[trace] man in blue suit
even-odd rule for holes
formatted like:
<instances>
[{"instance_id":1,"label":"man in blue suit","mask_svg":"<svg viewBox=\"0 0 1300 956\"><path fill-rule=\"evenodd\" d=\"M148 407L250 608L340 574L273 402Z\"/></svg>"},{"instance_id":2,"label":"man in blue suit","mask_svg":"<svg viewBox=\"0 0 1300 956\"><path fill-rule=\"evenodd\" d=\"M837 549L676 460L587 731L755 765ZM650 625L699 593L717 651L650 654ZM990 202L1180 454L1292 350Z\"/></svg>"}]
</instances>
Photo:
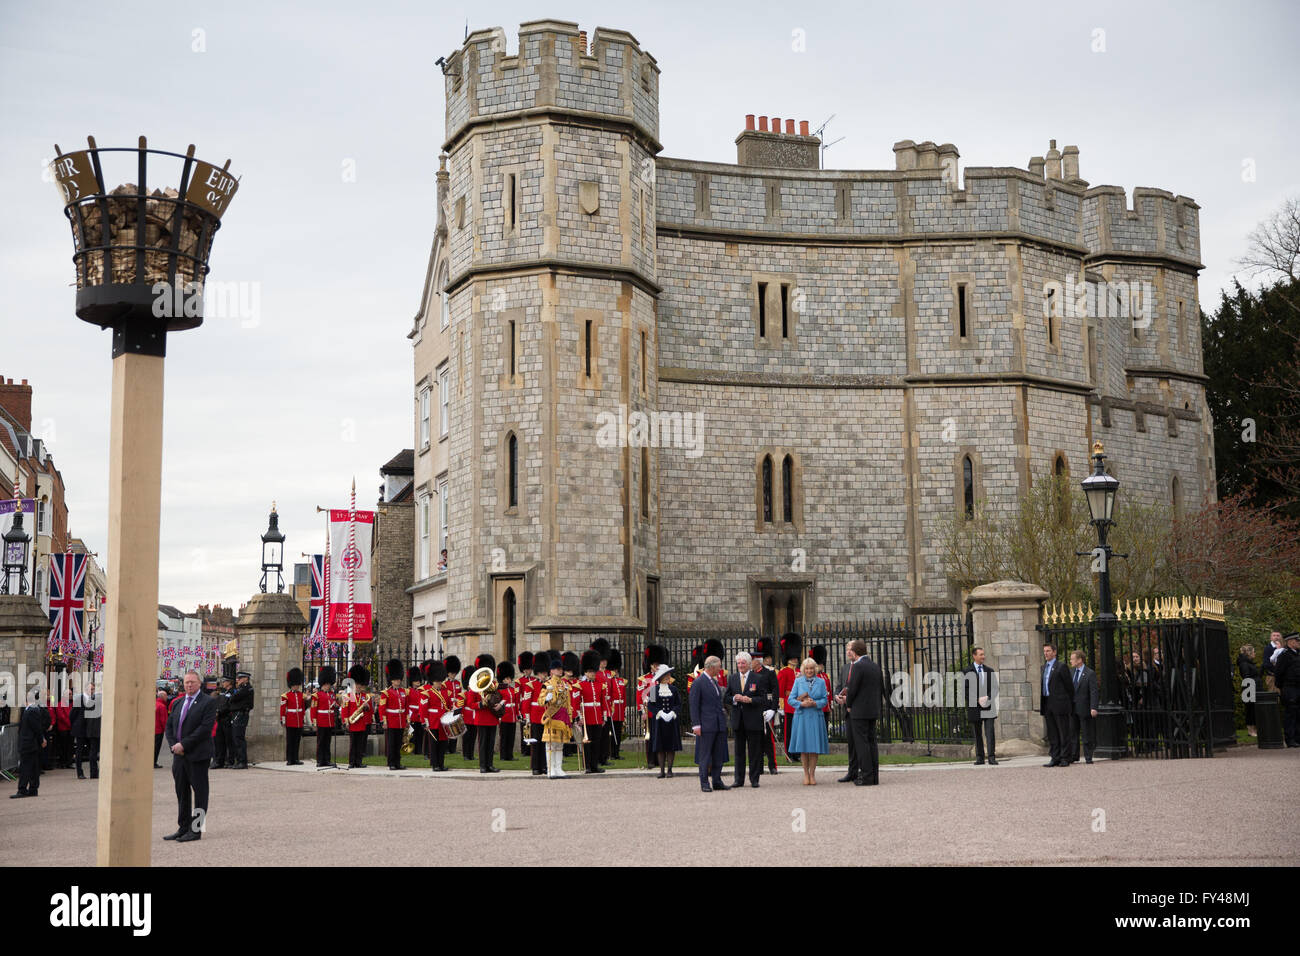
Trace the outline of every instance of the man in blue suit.
<instances>
[{"instance_id":1,"label":"man in blue suit","mask_svg":"<svg viewBox=\"0 0 1300 956\"><path fill-rule=\"evenodd\" d=\"M174 756L172 769L178 801L178 831L163 838L180 842L191 842L201 839L208 805L208 773L213 754L212 735L216 717L216 700L200 693L200 677L194 670L184 674L184 694L172 703L164 734Z\"/></svg>"},{"instance_id":2,"label":"man in blue suit","mask_svg":"<svg viewBox=\"0 0 1300 956\"><path fill-rule=\"evenodd\" d=\"M699 769L702 792L730 789L722 780L721 769L727 758L727 721L723 703L723 689L719 686L717 678L721 668L721 659L711 655L704 662L705 671L693 681L690 692L690 711L694 718L693 732L696 736L696 759Z\"/></svg>"}]
</instances>

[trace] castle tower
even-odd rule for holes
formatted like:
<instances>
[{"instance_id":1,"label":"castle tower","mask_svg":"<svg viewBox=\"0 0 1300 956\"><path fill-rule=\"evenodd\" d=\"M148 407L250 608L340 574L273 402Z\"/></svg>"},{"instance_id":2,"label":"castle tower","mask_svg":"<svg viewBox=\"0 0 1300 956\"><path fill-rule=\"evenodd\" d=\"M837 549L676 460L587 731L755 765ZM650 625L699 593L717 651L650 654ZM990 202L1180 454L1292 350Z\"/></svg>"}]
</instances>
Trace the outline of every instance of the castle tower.
<instances>
[{"instance_id":1,"label":"castle tower","mask_svg":"<svg viewBox=\"0 0 1300 956\"><path fill-rule=\"evenodd\" d=\"M655 219L655 157L658 152L658 68L627 32L597 29L591 43L576 24L545 19L520 26L517 53L508 55L502 29L474 31L445 62L448 241L448 415L450 519L446 634L503 659L531 647L584 647L594 635L642 632L656 620L658 568L657 449L598 442L601 422L657 406Z\"/></svg>"}]
</instances>

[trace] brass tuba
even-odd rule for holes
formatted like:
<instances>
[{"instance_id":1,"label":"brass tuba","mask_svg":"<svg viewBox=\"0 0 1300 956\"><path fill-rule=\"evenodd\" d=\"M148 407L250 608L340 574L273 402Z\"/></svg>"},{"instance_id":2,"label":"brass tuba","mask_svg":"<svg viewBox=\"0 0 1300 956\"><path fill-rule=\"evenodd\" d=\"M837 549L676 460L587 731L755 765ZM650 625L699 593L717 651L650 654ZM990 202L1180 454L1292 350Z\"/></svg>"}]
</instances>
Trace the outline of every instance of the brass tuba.
<instances>
[{"instance_id":1,"label":"brass tuba","mask_svg":"<svg viewBox=\"0 0 1300 956\"><path fill-rule=\"evenodd\" d=\"M498 682L491 668L481 667L471 674L469 681L469 689L480 696L483 708L498 717L504 712L505 705L498 690Z\"/></svg>"}]
</instances>

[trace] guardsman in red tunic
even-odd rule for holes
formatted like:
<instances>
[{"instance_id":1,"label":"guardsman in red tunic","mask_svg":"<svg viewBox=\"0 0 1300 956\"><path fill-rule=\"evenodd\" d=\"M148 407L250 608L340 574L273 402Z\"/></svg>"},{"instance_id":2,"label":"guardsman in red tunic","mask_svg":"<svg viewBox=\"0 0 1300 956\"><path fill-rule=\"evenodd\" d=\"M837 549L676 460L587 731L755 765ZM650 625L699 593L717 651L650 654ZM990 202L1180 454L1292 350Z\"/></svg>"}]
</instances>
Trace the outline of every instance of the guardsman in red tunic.
<instances>
[{"instance_id":1,"label":"guardsman in red tunic","mask_svg":"<svg viewBox=\"0 0 1300 956\"><path fill-rule=\"evenodd\" d=\"M498 688L504 707L500 717L499 729L500 743L500 756L503 761L513 761L515 737L518 719L518 689L514 681L515 672L514 665L508 661L502 661L497 667L496 674L498 682Z\"/></svg>"},{"instance_id":2,"label":"guardsman in red tunic","mask_svg":"<svg viewBox=\"0 0 1300 956\"><path fill-rule=\"evenodd\" d=\"M442 723L442 716L454 709L450 704L454 703L453 691L446 684L447 673L445 665L440 661L429 661L424 671L425 678L428 682L428 692L424 695L423 714L427 725L429 741L429 753L431 770L438 772L446 771L444 760L447 747L447 735Z\"/></svg>"},{"instance_id":3,"label":"guardsman in red tunic","mask_svg":"<svg viewBox=\"0 0 1300 956\"><path fill-rule=\"evenodd\" d=\"M790 760L789 747L790 731L794 708L788 703L789 695L797 678L802 659L802 639L797 633L789 632L780 639L781 658L785 665L778 673L778 687L781 696L783 717L782 734L783 744L786 756Z\"/></svg>"},{"instance_id":4,"label":"guardsman in red tunic","mask_svg":"<svg viewBox=\"0 0 1300 956\"><path fill-rule=\"evenodd\" d=\"M470 687L469 682L472 674L476 667L472 664L463 668L460 673L459 684L461 688L461 711L466 723L466 728L460 739L462 756L468 761L473 761L478 732L478 726L472 713L469 696Z\"/></svg>"},{"instance_id":5,"label":"guardsman in red tunic","mask_svg":"<svg viewBox=\"0 0 1300 956\"><path fill-rule=\"evenodd\" d=\"M463 686L459 679L462 664L456 655L449 655L443 661L447 676L443 683L443 689L448 701L450 711L459 711L463 704ZM456 753L459 738L451 738L446 740L447 746L446 753Z\"/></svg>"},{"instance_id":6,"label":"guardsman in red tunic","mask_svg":"<svg viewBox=\"0 0 1300 956\"><path fill-rule=\"evenodd\" d=\"M353 685L341 695L340 710L341 724L348 734L349 740L349 769L362 768L365 751L365 744L372 718L373 707L371 697L366 689L370 681L370 672L364 665L356 664L350 668L348 675Z\"/></svg>"},{"instance_id":7,"label":"guardsman in red tunic","mask_svg":"<svg viewBox=\"0 0 1300 956\"><path fill-rule=\"evenodd\" d=\"M287 673L286 680L290 689L281 695L280 704L280 723L286 730L286 765L292 766L301 764L299 757L300 743L305 715L304 696L302 692L304 677L302 669L294 667Z\"/></svg>"},{"instance_id":8,"label":"guardsman in red tunic","mask_svg":"<svg viewBox=\"0 0 1300 956\"><path fill-rule=\"evenodd\" d=\"M612 725L612 733L610 743L611 759L619 759L621 755L621 743L625 725L628 699L627 681L620 676L622 664L621 653L617 648L611 648L609 659L610 716Z\"/></svg>"},{"instance_id":9,"label":"guardsman in red tunic","mask_svg":"<svg viewBox=\"0 0 1300 956\"><path fill-rule=\"evenodd\" d=\"M405 696L408 728L410 728L410 742L414 753L424 753L426 740L424 711L427 689L423 676L424 664L407 668L407 680L408 688Z\"/></svg>"},{"instance_id":10,"label":"guardsman in red tunic","mask_svg":"<svg viewBox=\"0 0 1300 956\"><path fill-rule=\"evenodd\" d=\"M829 738L829 727L831 704L834 694L830 677L826 670L827 651L824 645L813 645L809 654L817 665L817 675L825 684L827 691L827 704L821 709L827 726L828 740Z\"/></svg>"},{"instance_id":11,"label":"guardsman in red tunic","mask_svg":"<svg viewBox=\"0 0 1300 956\"><path fill-rule=\"evenodd\" d=\"M468 734L471 728L476 728L476 741L479 751L479 773L497 773L500 769L493 766L497 730L501 715L500 696L496 690L481 695L468 685L465 691L465 706L464 710ZM471 673L485 667L492 671L495 678L495 658L490 654L480 654L475 660Z\"/></svg>"},{"instance_id":12,"label":"guardsman in red tunic","mask_svg":"<svg viewBox=\"0 0 1300 956\"><path fill-rule=\"evenodd\" d=\"M534 698L533 677L534 656L532 652L524 651L519 654L516 660L518 675L515 685L517 693L517 715L520 726L518 737L519 741L519 749L522 756L529 757L531 762L531 749L527 739L535 737L530 726L531 702Z\"/></svg>"},{"instance_id":13,"label":"guardsman in red tunic","mask_svg":"<svg viewBox=\"0 0 1300 956\"><path fill-rule=\"evenodd\" d=\"M333 686L336 679L336 671L334 667L327 665L320 668L318 675L319 689L312 694L309 700L308 716L311 723L315 725L317 734L316 764L318 769L334 767L331 752L331 741L335 726L335 710L336 704Z\"/></svg>"},{"instance_id":14,"label":"guardsman in red tunic","mask_svg":"<svg viewBox=\"0 0 1300 956\"><path fill-rule=\"evenodd\" d=\"M604 706L605 720L601 735L601 745L598 752L599 760L602 765L609 762L612 732L608 724L610 696L608 663L608 659L611 648L610 642L605 637L598 637L591 644L591 649L597 653L598 665L595 675L596 682L600 685L602 701Z\"/></svg>"},{"instance_id":15,"label":"guardsman in red tunic","mask_svg":"<svg viewBox=\"0 0 1300 956\"><path fill-rule=\"evenodd\" d=\"M401 685L404 674L404 668L400 659L392 658L385 664L385 674L390 685L379 695L377 717L384 729L388 769L393 770L402 770L401 749L407 722L406 695Z\"/></svg>"},{"instance_id":16,"label":"guardsman in red tunic","mask_svg":"<svg viewBox=\"0 0 1300 956\"><path fill-rule=\"evenodd\" d=\"M585 774L604 773L600 765L601 744L604 734L604 725L606 717L604 688L596 678L599 664L599 653L593 649L583 653L581 663L583 677L577 682L583 726L583 742L585 762Z\"/></svg>"},{"instance_id":17,"label":"guardsman in red tunic","mask_svg":"<svg viewBox=\"0 0 1300 956\"><path fill-rule=\"evenodd\" d=\"M541 698L545 681L543 675L548 675L550 667L550 653L543 650L533 654L527 652L519 657L522 664L526 656L533 675L525 678L527 689L527 700L521 700L522 715L527 721L528 735L534 742L529 744L530 767L532 775L540 776L548 773L546 748L542 740L543 726L542 717L546 708Z\"/></svg>"}]
</instances>

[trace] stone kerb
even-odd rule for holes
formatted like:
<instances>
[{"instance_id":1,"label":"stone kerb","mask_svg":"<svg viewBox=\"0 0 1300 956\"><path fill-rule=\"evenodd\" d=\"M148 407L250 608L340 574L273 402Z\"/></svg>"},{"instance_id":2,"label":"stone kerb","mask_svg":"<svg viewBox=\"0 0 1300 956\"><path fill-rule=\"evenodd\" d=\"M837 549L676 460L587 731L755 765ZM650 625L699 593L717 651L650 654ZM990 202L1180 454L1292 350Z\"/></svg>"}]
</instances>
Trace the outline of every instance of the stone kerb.
<instances>
[{"instance_id":1,"label":"stone kerb","mask_svg":"<svg viewBox=\"0 0 1300 956\"><path fill-rule=\"evenodd\" d=\"M987 663L996 671L998 678L997 748L999 755L1012 756L1043 753L1045 745L1041 718L1038 714L1039 699L1037 684L1040 643L1036 628L1041 618L1041 609L1049 594L1036 585L1013 581L1001 581L976 587L968 597L972 613L974 643L985 649Z\"/></svg>"}]
</instances>

